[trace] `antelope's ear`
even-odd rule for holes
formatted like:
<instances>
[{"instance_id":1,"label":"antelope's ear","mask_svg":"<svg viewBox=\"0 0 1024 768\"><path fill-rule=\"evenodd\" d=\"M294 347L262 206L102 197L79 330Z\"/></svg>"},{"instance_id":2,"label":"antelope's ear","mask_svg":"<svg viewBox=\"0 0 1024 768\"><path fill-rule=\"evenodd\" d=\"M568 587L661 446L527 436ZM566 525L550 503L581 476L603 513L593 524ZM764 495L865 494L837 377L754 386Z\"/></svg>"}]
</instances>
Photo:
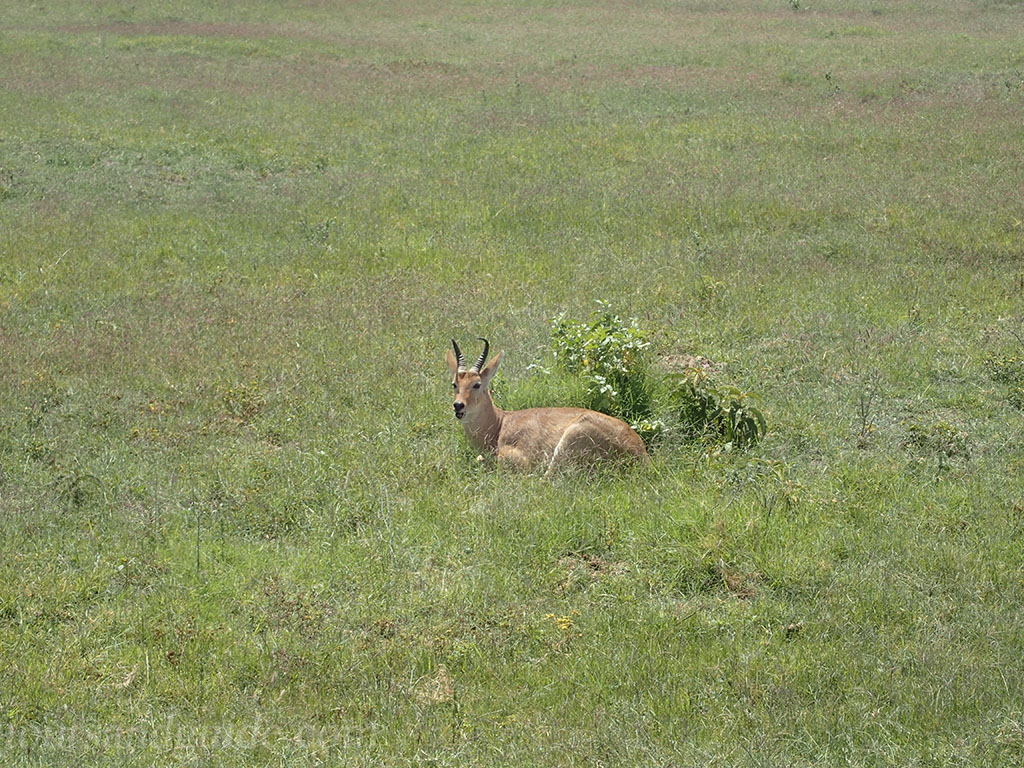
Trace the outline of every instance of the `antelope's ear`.
<instances>
[{"instance_id":1,"label":"antelope's ear","mask_svg":"<svg viewBox=\"0 0 1024 768\"><path fill-rule=\"evenodd\" d=\"M488 386L498 368L504 351L499 351L497 355L492 358L480 371L480 376L484 386Z\"/></svg>"},{"instance_id":2,"label":"antelope's ear","mask_svg":"<svg viewBox=\"0 0 1024 768\"><path fill-rule=\"evenodd\" d=\"M458 361L455 354L452 349L448 348L446 357L447 365L453 377L455 376L458 370Z\"/></svg>"}]
</instances>

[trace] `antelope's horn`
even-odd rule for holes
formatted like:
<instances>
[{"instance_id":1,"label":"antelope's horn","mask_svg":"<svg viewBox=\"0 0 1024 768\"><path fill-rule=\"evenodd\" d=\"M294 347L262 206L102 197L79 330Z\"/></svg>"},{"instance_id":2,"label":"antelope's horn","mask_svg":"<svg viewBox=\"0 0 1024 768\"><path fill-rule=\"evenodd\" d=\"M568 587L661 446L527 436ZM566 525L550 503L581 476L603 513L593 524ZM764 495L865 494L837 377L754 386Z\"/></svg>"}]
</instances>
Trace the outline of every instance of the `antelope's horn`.
<instances>
[{"instance_id":1,"label":"antelope's horn","mask_svg":"<svg viewBox=\"0 0 1024 768\"><path fill-rule=\"evenodd\" d=\"M458 371L465 371L465 360L461 351L458 345L454 339L452 339L452 344L457 360Z\"/></svg>"},{"instance_id":2,"label":"antelope's horn","mask_svg":"<svg viewBox=\"0 0 1024 768\"><path fill-rule=\"evenodd\" d=\"M487 339L478 337L478 340L483 341L484 345L484 349L483 352L471 370L475 371L479 373L485 362L489 352L489 343Z\"/></svg>"}]
</instances>

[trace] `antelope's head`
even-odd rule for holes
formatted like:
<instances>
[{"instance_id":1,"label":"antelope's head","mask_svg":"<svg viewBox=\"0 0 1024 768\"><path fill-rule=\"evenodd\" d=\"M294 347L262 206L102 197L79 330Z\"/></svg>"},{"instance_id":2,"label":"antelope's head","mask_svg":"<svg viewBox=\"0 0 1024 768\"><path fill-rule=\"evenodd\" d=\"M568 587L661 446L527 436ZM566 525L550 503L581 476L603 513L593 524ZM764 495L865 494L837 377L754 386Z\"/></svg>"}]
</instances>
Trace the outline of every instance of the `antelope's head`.
<instances>
[{"instance_id":1,"label":"antelope's head","mask_svg":"<svg viewBox=\"0 0 1024 768\"><path fill-rule=\"evenodd\" d=\"M455 417L461 421L468 417L471 423L482 409L494 409L488 390L490 382L497 370L503 353L499 352L488 364L489 341L480 338L484 343L484 350L475 364L467 370L461 350L453 338L452 349L447 350L447 364L453 376L452 384L454 397L453 406Z\"/></svg>"}]
</instances>

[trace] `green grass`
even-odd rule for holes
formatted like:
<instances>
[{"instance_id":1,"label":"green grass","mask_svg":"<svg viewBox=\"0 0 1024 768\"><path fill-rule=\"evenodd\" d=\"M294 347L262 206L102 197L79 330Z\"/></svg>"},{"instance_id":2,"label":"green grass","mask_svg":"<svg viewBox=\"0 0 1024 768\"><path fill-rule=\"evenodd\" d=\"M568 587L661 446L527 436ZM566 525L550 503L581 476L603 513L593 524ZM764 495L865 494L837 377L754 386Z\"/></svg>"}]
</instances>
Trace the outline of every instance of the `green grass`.
<instances>
[{"instance_id":1,"label":"green grass","mask_svg":"<svg viewBox=\"0 0 1024 768\"><path fill-rule=\"evenodd\" d=\"M6 8L0 26L0 682L0 755L5 765L285 765L990 766L1024 761L1024 436L1019 373L1024 320L1024 34L1020 2L609 3L251 3L57 2ZM548 327L557 312L585 320L600 299L651 330L655 355L706 354L730 382L759 394L771 431L754 449L728 452L667 438L648 470L545 478L504 473L476 460L451 416L444 352L449 339L485 335L508 353L496 386L499 405L570 404L581 392L552 365Z\"/></svg>"}]
</instances>

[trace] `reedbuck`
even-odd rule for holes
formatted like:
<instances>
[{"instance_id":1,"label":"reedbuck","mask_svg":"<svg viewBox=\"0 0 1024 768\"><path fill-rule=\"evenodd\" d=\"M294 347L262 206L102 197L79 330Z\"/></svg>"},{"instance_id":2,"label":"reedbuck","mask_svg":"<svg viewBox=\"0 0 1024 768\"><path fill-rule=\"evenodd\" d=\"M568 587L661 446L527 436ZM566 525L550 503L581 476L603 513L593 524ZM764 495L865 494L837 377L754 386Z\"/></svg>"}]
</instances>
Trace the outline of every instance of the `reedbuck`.
<instances>
[{"instance_id":1,"label":"reedbuck","mask_svg":"<svg viewBox=\"0 0 1024 768\"><path fill-rule=\"evenodd\" d=\"M499 366L503 352L499 353L487 364L489 344L484 338L484 350L475 364L467 370L462 353L453 338L452 349L447 350L447 364L453 376L454 415L462 424L469 442L480 452L494 454L500 464L529 469L545 465L548 474L565 465L586 463L601 459L620 459L649 460L643 441L625 422L603 413L580 408L558 407L504 411L494 405L488 387Z\"/></svg>"}]
</instances>

